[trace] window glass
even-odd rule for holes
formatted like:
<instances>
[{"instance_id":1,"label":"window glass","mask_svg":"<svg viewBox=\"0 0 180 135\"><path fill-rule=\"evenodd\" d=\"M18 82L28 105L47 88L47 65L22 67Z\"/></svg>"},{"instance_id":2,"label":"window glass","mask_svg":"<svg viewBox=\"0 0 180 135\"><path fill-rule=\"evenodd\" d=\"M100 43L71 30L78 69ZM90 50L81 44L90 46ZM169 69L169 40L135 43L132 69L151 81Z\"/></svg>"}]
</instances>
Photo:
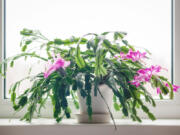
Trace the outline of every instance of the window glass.
<instances>
[{"instance_id":1,"label":"window glass","mask_svg":"<svg viewBox=\"0 0 180 135\"><path fill-rule=\"evenodd\" d=\"M19 32L24 28L35 29L39 30L50 39L58 38L68 38L73 35L78 36L91 32L100 33L106 31L123 31L128 32L127 39L129 43L140 48L147 48L152 54L152 59L147 62L147 64L159 64L168 70L168 72L165 71L161 73L171 79L171 9L171 0L6 0L6 57L12 56L20 52L19 44L21 39ZM43 64L36 64L37 61L28 60L25 63L23 58L15 63L14 68L9 70L7 73L6 84L6 96L9 97L8 90L13 82L15 82L26 76L28 72L28 67L35 65L36 70L32 72L35 73L44 70ZM19 90L20 94L24 88L29 86L30 82L26 82ZM148 89L155 97L156 95L156 90Z\"/></svg>"}]
</instances>

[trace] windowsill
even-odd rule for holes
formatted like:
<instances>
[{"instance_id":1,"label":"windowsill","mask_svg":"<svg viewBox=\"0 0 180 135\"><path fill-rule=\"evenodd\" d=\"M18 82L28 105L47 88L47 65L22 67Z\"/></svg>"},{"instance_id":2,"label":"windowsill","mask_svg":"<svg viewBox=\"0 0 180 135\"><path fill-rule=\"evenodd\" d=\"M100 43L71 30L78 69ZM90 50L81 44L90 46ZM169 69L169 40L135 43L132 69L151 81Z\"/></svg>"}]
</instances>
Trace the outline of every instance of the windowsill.
<instances>
[{"instance_id":1,"label":"windowsill","mask_svg":"<svg viewBox=\"0 0 180 135\"><path fill-rule=\"evenodd\" d=\"M0 134L5 135L24 135L22 134L30 135L34 134L34 135L38 134L39 135L67 135L71 134L76 135L93 135L110 135L114 134L123 135L132 135L130 134L137 135L153 135L151 134L158 135L179 135L180 133L180 119L178 120L164 120L166 119L161 120L157 120L152 122L151 120L145 120L144 119L142 123L133 122L130 120L116 120L117 127L117 131L114 130L114 127L112 123L106 124L81 124L77 123L75 119L65 120L64 120L59 124L58 124L52 119L36 119L31 122L33 123L28 123L20 121L17 119L0 119Z\"/></svg>"},{"instance_id":2,"label":"windowsill","mask_svg":"<svg viewBox=\"0 0 180 135\"><path fill-rule=\"evenodd\" d=\"M46 125L56 125L76 126L84 126L88 125L95 126L99 126L104 125L109 126L113 126L113 123L97 124L91 124L77 123L77 120L75 119L65 119L60 123L58 125L54 119L43 118L39 119L33 119L31 123L25 122L26 121L21 121L18 119L5 119L1 118L0 121L0 126L33 126L37 125L41 126ZM131 121L133 120L123 119L115 119L117 126L123 126L127 125L138 126L179 126L180 128L180 119L177 120L173 119L161 119L154 121L153 121L146 119L142 120L142 123L136 122Z\"/></svg>"}]
</instances>

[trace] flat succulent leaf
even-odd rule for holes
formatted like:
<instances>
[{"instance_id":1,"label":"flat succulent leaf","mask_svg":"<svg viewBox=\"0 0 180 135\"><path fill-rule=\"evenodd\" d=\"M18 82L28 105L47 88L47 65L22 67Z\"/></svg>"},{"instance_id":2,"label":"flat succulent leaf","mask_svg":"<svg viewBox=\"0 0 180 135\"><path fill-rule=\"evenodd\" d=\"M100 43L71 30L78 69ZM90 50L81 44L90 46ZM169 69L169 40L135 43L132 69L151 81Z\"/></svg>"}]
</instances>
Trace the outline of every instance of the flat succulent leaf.
<instances>
[{"instance_id":1,"label":"flat succulent leaf","mask_svg":"<svg viewBox=\"0 0 180 135\"><path fill-rule=\"evenodd\" d=\"M77 64L80 68L84 68L85 67L85 63L83 58L81 57L80 53L80 49L79 44L76 49L76 53L75 58Z\"/></svg>"}]
</instances>

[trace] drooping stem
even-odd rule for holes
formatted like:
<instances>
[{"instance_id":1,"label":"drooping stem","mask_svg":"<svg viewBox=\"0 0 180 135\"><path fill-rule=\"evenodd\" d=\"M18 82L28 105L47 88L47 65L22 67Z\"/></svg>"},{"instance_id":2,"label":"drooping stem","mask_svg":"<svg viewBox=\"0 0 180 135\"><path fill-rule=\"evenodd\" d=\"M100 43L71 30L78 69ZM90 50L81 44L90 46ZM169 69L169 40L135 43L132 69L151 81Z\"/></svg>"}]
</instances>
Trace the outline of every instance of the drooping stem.
<instances>
[{"instance_id":1,"label":"drooping stem","mask_svg":"<svg viewBox=\"0 0 180 135\"><path fill-rule=\"evenodd\" d=\"M104 102L106 105L110 114L112 120L116 131L117 129L117 128L113 115L107 102L99 89L98 87L97 89L101 97L104 101Z\"/></svg>"}]
</instances>

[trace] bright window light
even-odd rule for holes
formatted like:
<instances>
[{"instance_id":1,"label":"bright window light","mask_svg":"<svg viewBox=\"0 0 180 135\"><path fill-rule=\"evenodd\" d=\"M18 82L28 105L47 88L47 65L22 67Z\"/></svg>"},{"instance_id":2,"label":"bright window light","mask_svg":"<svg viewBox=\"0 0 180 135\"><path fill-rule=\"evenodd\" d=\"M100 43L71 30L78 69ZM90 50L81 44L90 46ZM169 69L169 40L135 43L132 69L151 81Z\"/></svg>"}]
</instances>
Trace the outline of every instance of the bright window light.
<instances>
[{"instance_id":1,"label":"bright window light","mask_svg":"<svg viewBox=\"0 0 180 135\"><path fill-rule=\"evenodd\" d=\"M20 52L19 44L21 40L21 37L19 33L23 28L35 29L39 30L50 39L58 38L68 38L73 35L80 36L89 32L101 33L105 31L124 31L128 33L127 38L129 43L140 48L146 48L153 54L151 59L148 64L150 63L155 65L157 64L168 69L168 72L164 71L163 74L164 75L171 80L171 67L172 69L171 60L171 36L171 0L6 0L6 42L5 46L6 50L6 57L12 56ZM27 75L27 68L35 64L38 70L33 72L44 71L44 67L40 64L36 64L36 61L29 60L26 62L22 59L15 63L15 65L13 69L8 70L6 81L6 97L9 97L8 90L10 88L10 84L19 80ZM29 85L29 82L25 82L25 85L18 91L21 93L23 89ZM156 95L156 90L148 89L155 97Z\"/></svg>"}]
</instances>

